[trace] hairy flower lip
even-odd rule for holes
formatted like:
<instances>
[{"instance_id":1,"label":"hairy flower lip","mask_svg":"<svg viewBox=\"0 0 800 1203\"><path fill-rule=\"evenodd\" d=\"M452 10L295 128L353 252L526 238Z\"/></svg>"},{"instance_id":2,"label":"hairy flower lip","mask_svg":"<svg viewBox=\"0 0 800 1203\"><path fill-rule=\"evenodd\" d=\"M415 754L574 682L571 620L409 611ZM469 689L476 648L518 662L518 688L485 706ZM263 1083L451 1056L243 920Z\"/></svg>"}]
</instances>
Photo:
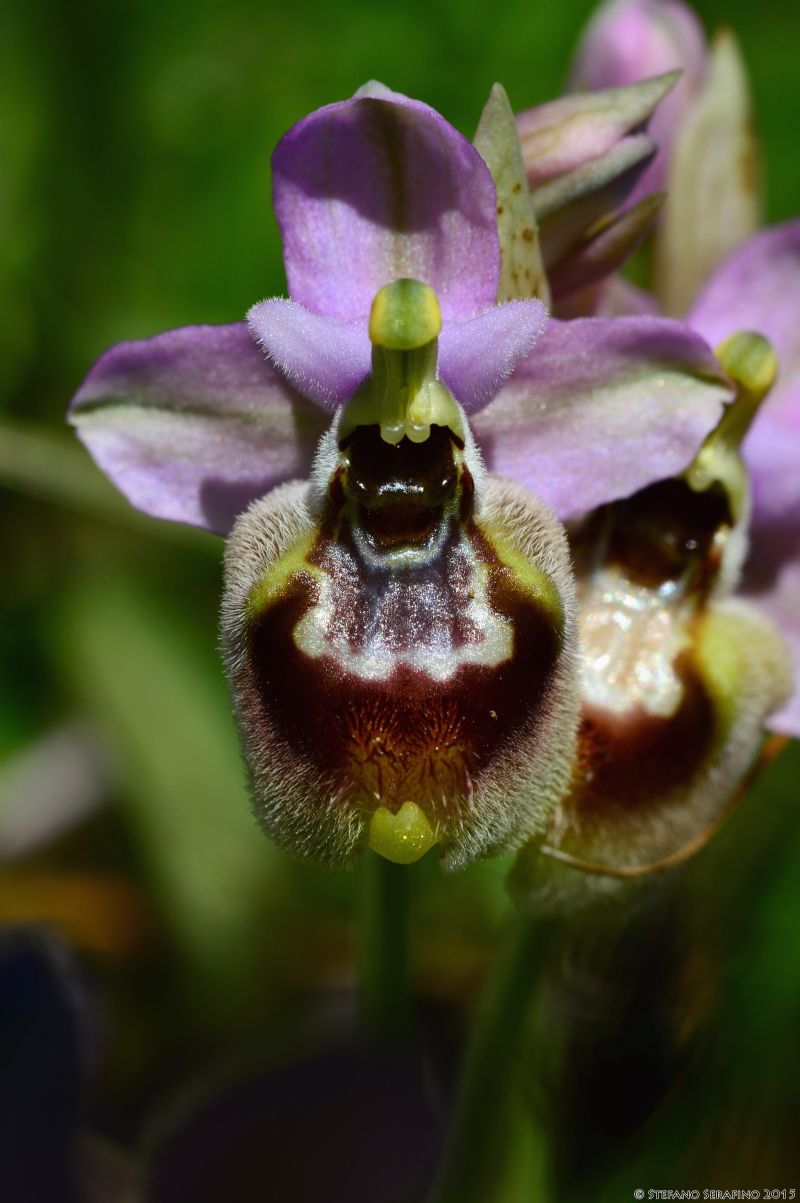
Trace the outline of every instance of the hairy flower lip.
<instances>
[{"instance_id":1,"label":"hairy flower lip","mask_svg":"<svg viewBox=\"0 0 800 1203\"><path fill-rule=\"evenodd\" d=\"M401 627L360 626L359 607L370 610L385 589L389 618L396 603L393 573L363 565L374 596L358 589L309 628L308 620L324 595L325 585L314 586L318 573L338 572L335 539L316 532L315 506L300 486L288 486L255 505L239 520L226 554L226 592L223 607L223 641L259 814L274 838L297 853L338 865L349 863L368 838L370 815L384 805L391 815L409 800L424 809L449 868L520 842L541 820L541 807L565 784L566 746L572 736L572 676L569 646L573 609L563 533L540 505L524 491L503 482L486 483L477 530L468 540L489 564L501 599L530 553L555 578L557 621L547 591L524 603L517 634L526 657L497 676L492 662L468 654L462 666L440 676L433 656L423 655L415 624L441 621L440 603L424 589L405 591L413 612ZM381 665L383 638L413 639L388 675ZM346 664L317 640L329 628L329 639L342 624ZM530 683L542 673L541 689L508 691L504 682L511 669ZM504 531L509 565L492 551L495 528ZM510 809L503 774L511 772L521 793ZM449 585L468 607L475 605L459 577ZM257 585L265 570L286 582L276 588ZM299 537L307 560L295 560L290 541ZM376 658L364 658L374 634L381 631ZM248 601L255 589L264 600L254 610ZM470 749L476 739L483 750L477 764ZM288 555L289 576L282 576L280 554ZM538 582L542 572L529 564L525 570ZM285 697L278 709L270 703L276 692ZM292 799L300 795L307 802L301 811ZM243 606L252 615L245 624L240 620ZM442 798L429 792L436 781Z\"/></svg>"},{"instance_id":2,"label":"hairy flower lip","mask_svg":"<svg viewBox=\"0 0 800 1203\"><path fill-rule=\"evenodd\" d=\"M683 481L664 481L595 515L590 526L577 531L573 543L580 605L582 702L576 765L571 789L557 807L547 833L521 853L510 880L511 891L524 907L550 905L554 897L590 901L595 889L612 891L615 881L641 878L686 859L700 849L721 823L756 757L765 719L780 706L790 690L784 646L776 631L743 602L729 598L737 578L725 564L730 554L738 561L736 522L746 521L746 509L735 519L725 491L713 480L700 487L701 510L692 505L691 468ZM595 883L573 895L574 881L563 881L540 860L541 856L587 872ZM658 574L648 548L665 539L663 562Z\"/></svg>"},{"instance_id":3,"label":"hairy flower lip","mask_svg":"<svg viewBox=\"0 0 800 1203\"><path fill-rule=\"evenodd\" d=\"M737 388L735 397L682 476L652 484L629 498L595 511L572 535L581 638L581 715L572 785L554 811L547 833L520 854L510 880L511 890L525 908L540 904L551 892L571 894L573 884L554 875L547 862L586 870L595 883L577 894L587 903L595 889L613 891L615 881L639 879L690 857L704 845L733 806L757 756L765 724L792 692L785 647L778 631L747 604L730 596L739 582L750 512L749 491L740 445L776 377L776 354L764 336L742 331L723 340L716 353Z\"/></svg>"},{"instance_id":4,"label":"hairy flower lip","mask_svg":"<svg viewBox=\"0 0 800 1203\"><path fill-rule=\"evenodd\" d=\"M775 623L789 643L795 681L800 681L800 485L800 392L798 324L794 298L800 295L800 220L792 220L759 232L734 251L707 280L686 317L687 324L715 346L739 331L754 331L770 340L778 356L778 379L744 439L741 451L752 483L752 509L750 551L743 570L740 592L769 620ZM768 718L768 730L794 737L800 736L800 683L786 705Z\"/></svg>"}]
</instances>

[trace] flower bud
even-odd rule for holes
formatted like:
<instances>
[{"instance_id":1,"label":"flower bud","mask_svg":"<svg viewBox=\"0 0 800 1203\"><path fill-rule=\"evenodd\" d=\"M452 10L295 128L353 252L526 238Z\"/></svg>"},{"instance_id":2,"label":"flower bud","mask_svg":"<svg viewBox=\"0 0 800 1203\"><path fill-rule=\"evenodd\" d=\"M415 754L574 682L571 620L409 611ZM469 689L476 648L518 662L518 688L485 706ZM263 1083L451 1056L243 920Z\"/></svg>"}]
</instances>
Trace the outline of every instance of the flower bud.
<instances>
[{"instance_id":1,"label":"flower bud","mask_svg":"<svg viewBox=\"0 0 800 1203\"><path fill-rule=\"evenodd\" d=\"M703 83L707 64L706 42L702 27L691 8L677 0L607 0L598 10L588 25L578 48L569 81L570 90L587 92L629 85L678 68L682 73L680 80L658 109L650 125L661 152L640 184L638 196L665 187L666 165L681 122Z\"/></svg>"},{"instance_id":2,"label":"flower bud","mask_svg":"<svg viewBox=\"0 0 800 1203\"><path fill-rule=\"evenodd\" d=\"M528 186L533 225L537 232L537 247L555 303L579 291L583 291L611 273L631 254L652 223L662 198L646 196L640 182L657 152L657 142L645 131L655 112L677 83L680 72L671 71L636 83L583 94L570 95L519 113L516 119L519 147ZM639 203L628 208L632 196L639 197Z\"/></svg>"},{"instance_id":3,"label":"flower bud","mask_svg":"<svg viewBox=\"0 0 800 1203\"><path fill-rule=\"evenodd\" d=\"M436 375L435 298L426 286L399 280L377 295L370 323L373 375L340 412L320 444L311 483L291 482L257 502L239 519L227 547L222 639L257 816L277 843L305 858L328 866L347 866L367 846L391 860L408 864L437 843L447 868L515 847L541 828L568 784L578 715L573 653L574 599L566 536L551 512L520 486L485 475L463 411Z\"/></svg>"}]
</instances>

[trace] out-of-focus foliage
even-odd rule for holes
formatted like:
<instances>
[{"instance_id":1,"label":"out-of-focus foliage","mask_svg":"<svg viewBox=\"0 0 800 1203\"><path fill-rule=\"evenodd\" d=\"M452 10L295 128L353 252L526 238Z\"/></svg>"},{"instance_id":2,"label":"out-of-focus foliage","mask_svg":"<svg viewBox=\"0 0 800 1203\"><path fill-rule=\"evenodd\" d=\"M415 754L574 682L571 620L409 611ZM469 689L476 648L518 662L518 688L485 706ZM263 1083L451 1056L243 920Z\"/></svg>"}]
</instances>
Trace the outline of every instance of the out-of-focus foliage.
<instances>
[{"instance_id":1,"label":"out-of-focus foliage","mask_svg":"<svg viewBox=\"0 0 800 1203\"><path fill-rule=\"evenodd\" d=\"M300 869L267 844L250 818L215 641L221 546L215 539L136 516L107 484L63 425L64 406L94 358L110 343L189 323L235 321L257 299L283 292L279 241L269 202L268 154L281 133L305 112L348 95L371 76L430 102L471 136L492 82L502 80L516 109L557 95L590 2L471 6L460 0L411 0L403 5L188 1L15 0L0 7L0 698L0 919L54 922L83 958L105 1011L103 1067L86 1106L95 1128L136 1144L155 1102L204 1063L259 1043L269 1057L308 1047L320 1013L346 1014L353 972L353 878ZM560 1087L531 1087L553 1118L564 1192L596 1200L628 1198L634 1186L790 1186L798 1178L783 1124L796 1106L796 1065L786 1058L800 1007L800 852L795 811L800 762L795 751L782 758L708 853L669 881L635 931L618 936L619 914L564 942L565 995L550 991L559 1022L547 1029ZM768 170L767 213L773 222L794 215L800 201L796 170L798 18L775 0L709 0L698 7L708 29L725 20L736 26L749 65ZM504 905L501 869L489 865L446 881L426 861L418 874L414 926L417 980L426 995L455 1013L480 979ZM570 1009L569 958L579 959L582 995ZM596 951L588 968L579 950L589 943Z\"/></svg>"}]
</instances>

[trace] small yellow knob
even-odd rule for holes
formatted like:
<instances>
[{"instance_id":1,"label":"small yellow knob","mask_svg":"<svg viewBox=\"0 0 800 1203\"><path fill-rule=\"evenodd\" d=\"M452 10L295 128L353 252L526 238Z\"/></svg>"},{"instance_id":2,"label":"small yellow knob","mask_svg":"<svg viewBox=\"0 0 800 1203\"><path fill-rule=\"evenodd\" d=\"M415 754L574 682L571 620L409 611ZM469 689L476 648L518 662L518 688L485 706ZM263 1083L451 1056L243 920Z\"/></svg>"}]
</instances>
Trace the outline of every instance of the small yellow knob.
<instances>
[{"instance_id":1,"label":"small yellow knob","mask_svg":"<svg viewBox=\"0 0 800 1203\"><path fill-rule=\"evenodd\" d=\"M410 864L420 859L437 841L437 837L428 819L420 807L412 801L405 801L397 812L393 812L382 805L375 811L370 821L368 842L372 850L389 861L399 864Z\"/></svg>"}]
</instances>

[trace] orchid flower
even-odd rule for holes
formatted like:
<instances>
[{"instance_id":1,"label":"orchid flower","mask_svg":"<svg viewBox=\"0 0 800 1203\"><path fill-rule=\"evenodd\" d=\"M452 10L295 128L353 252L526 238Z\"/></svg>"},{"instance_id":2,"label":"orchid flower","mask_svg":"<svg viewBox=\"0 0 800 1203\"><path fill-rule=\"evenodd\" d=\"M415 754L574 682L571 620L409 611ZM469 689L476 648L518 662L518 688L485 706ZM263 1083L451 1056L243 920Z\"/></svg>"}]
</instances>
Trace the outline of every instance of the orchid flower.
<instances>
[{"instance_id":1,"label":"orchid flower","mask_svg":"<svg viewBox=\"0 0 800 1203\"><path fill-rule=\"evenodd\" d=\"M791 649L795 682L800 682L800 497L798 486L800 455L800 354L794 298L800 296L800 223L793 221L759 232L758 148L753 135L752 106L745 69L730 30L717 35L709 48L694 12L677 0L613 0L601 7L582 38L571 77L574 86L605 87L631 83L652 72L677 67L684 71L682 105L669 108L674 92L655 114L664 153L659 158L670 195L655 242L653 290L666 311L679 314L715 346L738 330L758 331L772 343L778 355L778 379L742 447L753 485L752 552L744 567L741 589L780 628ZM800 736L800 683L787 705L770 718L769 728L783 735ZM615 312L659 312L658 302L614 281Z\"/></svg>"},{"instance_id":2,"label":"orchid flower","mask_svg":"<svg viewBox=\"0 0 800 1203\"><path fill-rule=\"evenodd\" d=\"M556 806L543 841L532 841L520 854L511 877L511 890L529 907L575 897L574 884L552 870L554 860L590 870L603 888L681 860L687 851L699 848L745 780L759 747L764 721L791 694L792 684L783 642L772 623L755 607L734 596L747 550L751 508L750 478L739 448L775 378L777 362L772 346L758 334L741 333L723 341L717 353L729 376L738 384L737 395L684 474L657 482L624 500L595 510L572 534L578 590L581 646L581 715L572 785ZM542 842L552 862L544 863L539 850Z\"/></svg>"},{"instance_id":3,"label":"orchid flower","mask_svg":"<svg viewBox=\"0 0 800 1203\"><path fill-rule=\"evenodd\" d=\"M700 847L738 791L758 749L762 723L785 735L800 734L800 630L798 620L800 531L796 466L799 461L796 327L785 303L800 287L800 235L794 222L751 239L715 271L688 314L688 323L711 342L739 393L689 469L586 517L571 532L578 581L582 712L573 785L555 809L545 839L531 843L517 862L511 885L521 901L538 906L569 888L539 855L542 843L551 857L592 871L596 881L643 875ZM562 105L559 132L589 154L604 145L591 125L593 113L624 97L646 71L685 68L683 98L660 128L669 152L658 160L662 177L673 190L655 235L657 274L659 241L673 252L667 290L673 297L707 264L714 266L727 238L738 239L751 221L752 183L739 173L750 107L733 41L723 37L707 56L702 31L690 10L669 0L614 0L600 9L580 48L572 81L611 90L564 99L517 116L527 172L537 170L525 142L525 130ZM612 278L584 300L598 312L658 312L658 302ZM723 212L709 202L710 180L730 182ZM791 669L776 627L791 646Z\"/></svg>"},{"instance_id":4,"label":"orchid flower","mask_svg":"<svg viewBox=\"0 0 800 1203\"><path fill-rule=\"evenodd\" d=\"M645 80L652 74L677 69L682 78L654 115L652 126L661 149L638 186L643 190L665 188L667 197L654 235L655 289L661 307L670 314L684 315L701 285L725 257L757 230L762 216L758 144L754 132L753 109L746 69L734 35L728 28L718 32L709 45L696 15L680 0L607 0L592 19L578 48L570 80L570 88L611 89Z\"/></svg>"},{"instance_id":5,"label":"orchid flower","mask_svg":"<svg viewBox=\"0 0 800 1203\"><path fill-rule=\"evenodd\" d=\"M753 511L750 536L752 551L743 568L742 591L757 608L780 629L790 649L794 681L800 683L800 324L797 311L800 294L800 221L794 220L756 234L718 268L698 296L686 320L696 330L715 343L729 336L733 329L759 330L775 347L779 362L777 383L743 444L743 454L753 482ZM769 728L782 735L800 738L800 687L798 683L785 706L769 717Z\"/></svg>"},{"instance_id":6,"label":"orchid flower","mask_svg":"<svg viewBox=\"0 0 800 1203\"><path fill-rule=\"evenodd\" d=\"M565 97L521 112L516 119L527 183L539 230L548 283L558 312L567 312L582 295L622 265L648 231L661 208L663 195L648 188L658 144L647 128L680 79L678 71L667 71L636 83Z\"/></svg>"},{"instance_id":7,"label":"orchid flower","mask_svg":"<svg viewBox=\"0 0 800 1203\"><path fill-rule=\"evenodd\" d=\"M71 419L96 461L136 506L155 516L207 526L228 536L221 636L257 816L279 844L318 863L347 866L367 845L394 861L413 861L436 842L446 867L518 847L542 831L571 782L579 714L575 587L562 523L686 471L737 391L702 338L680 323L656 316L546 323L536 256L541 249L507 101L495 91L473 147L430 107L371 83L353 97L310 114L284 136L273 156L273 187L290 296L254 305L247 324L186 328L110 349L94 366L72 402Z\"/></svg>"}]
</instances>

